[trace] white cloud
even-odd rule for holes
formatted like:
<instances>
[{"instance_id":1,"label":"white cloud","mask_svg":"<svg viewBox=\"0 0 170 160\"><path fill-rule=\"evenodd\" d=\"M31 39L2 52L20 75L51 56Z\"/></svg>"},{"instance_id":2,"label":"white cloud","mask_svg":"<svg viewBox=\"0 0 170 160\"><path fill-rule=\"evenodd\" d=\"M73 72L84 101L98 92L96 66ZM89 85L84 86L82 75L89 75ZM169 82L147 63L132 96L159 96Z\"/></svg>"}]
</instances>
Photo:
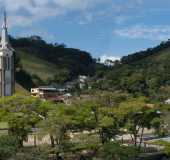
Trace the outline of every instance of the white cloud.
<instances>
[{"instance_id":1,"label":"white cloud","mask_svg":"<svg viewBox=\"0 0 170 160\"><path fill-rule=\"evenodd\" d=\"M116 60L120 60L120 57L116 56L113 56L105 54L101 56L100 59L101 63L103 63L107 60L110 60L115 61Z\"/></svg>"},{"instance_id":2,"label":"white cloud","mask_svg":"<svg viewBox=\"0 0 170 160\"><path fill-rule=\"evenodd\" d=\"M81 13L76 15L79 16L82 14L82 19L78 21L78 23L82 24L91 23L94 18L99 17L101 17L97 14L103 12L103 17L107 15L112 16L116 16L115 12L116 13L119 12L122 14L128 10L130 9L132 10L138 6L140 6L143 1L144 0L126 0L128 1L122 3L122 0L115 0L117 1L111 0L0 0L1 5L0 10L3 6L7 9L10 21L9 21L11 26L26 26L30 25L34 22L39 22L37 21L43 20L49 17L52 17L65 14L70 13L70 11L78 11ZM123 19L119 17L115 20L123 22L122 21L126 20L123 17ZM100 5L100 10L95 10L96 6L97 6ZM29 14L29 16L22 13L23 10ZM106 4L108 5L103 5L103 9L101 8L102 4Z\"/></svg>"},{"instance_id":3,"label":"white cloud","mask_svg":"<svg viewBox=\"0 0 170 160\"><path fill-rule=\"evenodd\" d=\"M114 35L116 35L127 38L134 39L141 39L158 40L165 40L170 38L170 26L166 25L147 26L145 25L135 25L137 26L133 26L121 29L117 29L113 31Z\"/></svg>"},{"instance_id":4,"label":"white cloud","mask_svg":"<svg viewBox=\"0 0 170 160\"><path fill-rule=\"evenodd\" d=\"M9 18L9 22L11 26L26 26L30 25L34 22L45 19L49 17L53 17L59 15L69 13L69 11L77 11L84 12L89 9L95 7L97 4L106 3L111 0L0 0L1 7L0 8L5 7L8 13ZM86 17L87 21L91 21L92 17L88 16L91 14L85 14L85 19ZM22 11L26 12L30 15L25 15L21 13Z\"/></svg>"}]
</instances>

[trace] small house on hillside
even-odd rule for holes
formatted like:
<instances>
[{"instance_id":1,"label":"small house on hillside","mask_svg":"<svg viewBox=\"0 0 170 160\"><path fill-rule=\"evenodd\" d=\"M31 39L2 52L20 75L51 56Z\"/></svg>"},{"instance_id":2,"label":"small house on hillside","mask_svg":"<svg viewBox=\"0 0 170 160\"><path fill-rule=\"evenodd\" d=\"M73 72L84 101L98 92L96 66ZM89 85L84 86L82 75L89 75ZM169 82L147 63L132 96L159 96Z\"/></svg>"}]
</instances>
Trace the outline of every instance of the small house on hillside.
<instances>
[{"instance_id":1,"label":"small house on hillside","mask_svg":"<svg viewBox=\"0 0 170 160\"><path fill-rule=\"evenodd\" d=\"M84 75L80 75L79 78L79 88L82 89L83 89L88 86L87 81L88 81L88 77Z\"/></svg>"},{"instance_id":2,"label":"small house on hillside","mask_svg":"<svg viewBox=\"0 0 170 160\"><path fill-rule=\"evenodd\" d=\"M165 104L170 104L170 99L166 99L168 100L165 100Z\"/></svg>"},{"instance_id":3,"label":"small house on hillside","mask_svg":"<svg viewBox=\"0 0 170 160\"><path fill-rule=\"evenodd\" d=\"M67 90L63 88L57 88L50 86L41 86L43 87L33 88L31 90L31 95L34 97L38 97L42 99L49 100L55 102L60 102L65 103L71 96L71 95L67 93L66 94Z\"/></svg>"},{"instance_id":4,"label":"small house on hillside","mask_svg":"<svg viewBox=\"0 0 170 160\"><path fill-rule=\"evenodd\" d=\"M35 97L44 98L51 97L57 95L58 95L57 89L53 87L47 86L43 86L45 87L32 88L31 91L31 95Z\"/></svg>"}]
</instances>

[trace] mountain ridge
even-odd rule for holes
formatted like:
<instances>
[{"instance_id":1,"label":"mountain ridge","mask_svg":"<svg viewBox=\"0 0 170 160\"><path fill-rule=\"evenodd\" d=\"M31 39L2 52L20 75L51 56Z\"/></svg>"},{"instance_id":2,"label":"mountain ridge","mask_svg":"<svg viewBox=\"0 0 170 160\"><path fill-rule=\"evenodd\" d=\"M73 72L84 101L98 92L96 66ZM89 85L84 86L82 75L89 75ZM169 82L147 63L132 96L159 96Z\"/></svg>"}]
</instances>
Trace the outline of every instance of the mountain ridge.
<instances>
[{"instance_id":1,"label":"mountain ridge","mask_svg":"<svg viewBox=\"0 0 170 160\"><path fill-rule=\"evenodd\" d=\"M109 67L99 63L92 57L90 53L76 49L72 48L68 48L63 44L49 44L37 36L31 36L33 37L15 39L11 38L12 45L16 51L16 59L18 59L17 65L19 70L16 74L16 80L20 85L28 90L32 87L40 85L46 85L54 83L60 84L64 84L65 82L74 80L80 75L86 75L92 77L92 89L113 90L120 90L128 92L134 95L143 95L156 97L157 95L160 99L161 94L167 94L163 96L167 98L170 94L170 85L170 40L163 42L159 45L155 47L142 51L122 57L120 61L115 61L115 65L113 67Z\"/></svg>"},{"instance_id":2,"label":"mountain ridge","mask_svg":"<svg viewBox=\"0 0 170 160\"><path fill-rule=\"evenodd\" d=\"M170 95L170 43L169 39L167 42L163 42L159 45L155 47L151 48L148 49L144 51L140 51L130 55L122 57L120 61L116 63L115 64L111 71L110 71L104 75L104 80L99 81L99 83L94 85L96 86L99 85L99 88L105 89L108 88L111 90L121 90L126 91L134 95L142 95L154 97L159 98L168 98Z\"/></svg>"},{"instance_id":3,"label":"mountain ridge","mask_svg":"<svg viewBox=\"0 0 170 160\"><path fill-rule=\"evenodd\" d=\"M16 38L10 37L11 44L15 50L16 60L16 81L21 85L28 90L32 87L42 85L48 85L53 83L62 84L66 82L71 81L75 79L80 75L93 76L95 73L96 67L101 66L99 67L105 68L104 65L97 64L95 59L91 55L91 54L85 51L79 50L81 49L68 48L63 44L54 43L56 44L50 44L46 42L38 36L30 36L32 37Z\"/></svg>"}]
</instances>

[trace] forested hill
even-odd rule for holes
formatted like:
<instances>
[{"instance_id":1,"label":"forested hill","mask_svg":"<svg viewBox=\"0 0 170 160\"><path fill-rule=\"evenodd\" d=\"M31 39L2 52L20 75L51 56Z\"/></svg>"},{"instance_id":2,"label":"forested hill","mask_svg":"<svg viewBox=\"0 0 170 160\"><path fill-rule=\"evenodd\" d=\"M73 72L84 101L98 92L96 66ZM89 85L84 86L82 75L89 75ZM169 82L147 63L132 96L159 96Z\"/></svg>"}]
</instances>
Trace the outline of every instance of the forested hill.
<instances>
[{"instance_id":1,"label":"forested hill","mask_svg":"<svg viewBox=\"0 0 170 160\"><path fill-rule=\"evenodd\" d=\"M104 89L108 88L112 90L125 90L135 95L142 94L149 96L161 98L166 98L170 97L170 41L166 41L168 42L162 42L161 44L156 47L148 49L144 51L137 52L137 53L122 57L121 61L116 63L112 70L108 72L104 75L104 78L99 81L95 85L102 89Z\"/></svg>"},{"instance_id":2,"label":"forested hill","mask_svg":"<svg viewBox=\"0 0 170 160\"><path fill-rule=\"evenodd\" d=\"M11 44L15 48L16 54L16 64L17 68L16 73L16 79L18 84L25 88L29 90L31 87L41 85L55 83L59 84L63 84L68 81L74 80L80 75L87 75L92 77L92 88L96 89L109 90L121 90L126 91L135 95L143 95L161 98L166 98L170 97L170 40L163 42L158 46L123 57L120 61L117 61L113 67L107 67L101 64L96 63L96 60L91 57L90 53L83 51L78 49L68 48L63 44L49 44L37 36L33 36L28 38L10 38Z\"/></svg>"},{"instance_id":3,"label":"forested hill","mask_svg":"<svg viewBox=\"0 0 170 160\"><path fill-rule=\"evenodd\" d=\"M17 38L17 39L10 37L10 41L16 53L16 64L17 68L16 73L16 78L17 82L25 88L29 89L34 86L43 85L47 85L53 83L57 83L61 84L74 79L78 77L78 75L82 75L93 76L96 71L96 67L105 68L104 65L97 65L95 61L88 52L82 51L78 49L71 48L67 48L64 44L50 44L46 42L38 36L33 36L26 38Z\"/></svg>"},{"instance_id":4,"label":"forested hill","mask_svg":"<svg viewBox=\"0 0 170 160\"><path fill-rule=\"evenodd\" d=\"M159 53L165 52L163 51L170 48L170 40L166 41L163 42L159 45L153 48L149 48L146 50L137 52L133 54L131 54L127 56L122 57L121 62L121 63L128 64L135 62L137 62L137 61L152 55L161 54Z\"/></svg>"}]
</instances>

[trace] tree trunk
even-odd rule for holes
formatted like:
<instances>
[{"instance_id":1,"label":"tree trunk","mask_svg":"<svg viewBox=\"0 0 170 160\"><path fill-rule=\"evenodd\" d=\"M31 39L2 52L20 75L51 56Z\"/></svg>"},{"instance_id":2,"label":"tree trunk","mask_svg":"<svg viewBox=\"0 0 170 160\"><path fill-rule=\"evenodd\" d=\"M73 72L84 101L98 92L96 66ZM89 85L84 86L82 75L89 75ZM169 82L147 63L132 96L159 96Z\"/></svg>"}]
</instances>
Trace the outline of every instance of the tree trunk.
<instances>
[{"instance_id":1,"label":"tree trunk","mask_svg":"<svg viewBox=\"0 0 170 160\"><path fill-rule=\"evenodd\" d=\"M134 144L136 148L137 146L137 135L134 135Z\"/></svg>"},{"instance_id":2,"label":"tree trunk","mask_svg":"<svg viewBox=\"0 0 170 160\"><path fill-rule=\"evenodd\" d=\"M137 147L137 135L139 135L135 132L134 134L133 132L134 140L134 146Z\"/></svg>"},{"instance_id":3,"label":"tree trunk","mask_svg":"<svg viewBox=\"0 0 170 160\"><path fill-rule=\"evenodd\" d=\"M23 139L19 139L19 145L21 149L23 146Z\"/></svg>"},{"instance_id":4,"label":"tree trunk","mask_svg":"<svg viewBox=\"0 0 170 160\"><path fill-rule=\"evenodd\" d=\"M100 139L101 137L101 143L104 144L105 142L103 131L102 129L99 129Z\"/></svg>"},{"instance_id":5,"label":"tree trunk","mask_svg":"<svg viewBox=\"0 0 170 160\"><path fill-rule=\"evenodd\" d=\"M138 150L140 151L141 150L141 146L143 139L144 127L142 129L142 133L141 133L139 146Z\"/></svg>"},{"instance_id":6,"label":"tree trunk","mask_svg":"<svg viewBox=\"0 0 170 160\"><path fill-rule=\"evenodd\" d=\"M54 148L55 146L55 141L53 135L50 134L51 147Z\"/></svg>"},{"instance_id":7,"label":"tree trunk","mask_svg":"<svg viewBox=\"0 0 170 160\"><path fill-rule=\"evenodd\" d=\"M37 138L36 140L36 134L34 132L34 147L37 147L37 140L36 142Z\"/></svg>"},{"instance_id":8,"label":"tree trunk","mask_svg":"<svg viewBox=\"0 0 170 160\"><path fill-rule=\"evenodd\" d=\"M123 136L122 137L121 142L123 145L124 141Z\"/></svg>"}]
</instances>

